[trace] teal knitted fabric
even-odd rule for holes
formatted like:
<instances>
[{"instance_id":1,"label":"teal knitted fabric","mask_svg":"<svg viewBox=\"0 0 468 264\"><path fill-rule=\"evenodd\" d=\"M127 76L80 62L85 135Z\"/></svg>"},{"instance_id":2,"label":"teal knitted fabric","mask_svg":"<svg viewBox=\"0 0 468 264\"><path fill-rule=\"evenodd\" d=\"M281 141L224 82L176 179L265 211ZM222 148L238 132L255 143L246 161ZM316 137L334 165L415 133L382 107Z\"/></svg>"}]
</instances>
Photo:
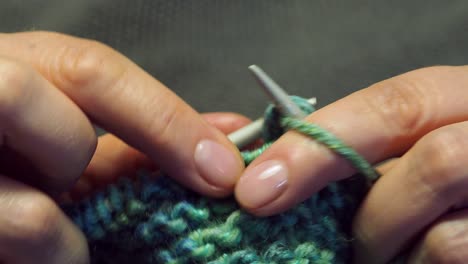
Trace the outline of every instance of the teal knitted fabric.
<instances>
[{"instance_id":1,"label":"teal knitted fabric","mask_svg":"<svg viewBox=\"0 0 468 264\"><path fill-rule=\"evenodd\" d=\"M162 173L156 177L143 171L136 181L124 179L80 203L63 208L87 237L93 263L240 263L292 263L296 264L317 263L347 263L352 256L350 231L351 219L359 204L368 189L368 178L357 175L344 181L331 184L307 200L286 212L275 216L260 218L251 215L241 209L233 198L221 199L213 199L201 196L180 186ZM273 141L282 134L286 121L271 107L267 110L264 134L267 142ZM261 149L241 154L247 164L271 144L267 143ZM299 98L294 98L305 112L312 112L314 109Z\"/></svg>"}]
</instances>

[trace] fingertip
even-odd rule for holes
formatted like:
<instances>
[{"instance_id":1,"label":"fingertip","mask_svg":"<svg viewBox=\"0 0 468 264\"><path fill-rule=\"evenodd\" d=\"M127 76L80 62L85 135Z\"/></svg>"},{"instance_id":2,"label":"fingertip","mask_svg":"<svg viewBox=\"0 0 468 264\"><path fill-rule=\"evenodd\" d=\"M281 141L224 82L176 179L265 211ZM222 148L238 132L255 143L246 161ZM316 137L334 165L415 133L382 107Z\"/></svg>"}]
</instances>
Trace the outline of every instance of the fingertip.
<instances>
[{"instance_id":1,"label":"fingertip","mask_svg":"<svg viewBox=\"0 0 468 264\"><path fill-rule=\"evenodd\" d=\"M234 186L244 167L239 152L220 143L210 139L202 139L196 146L194 154L194 158L197 169L202 178L210 185L232 192Z\"/></svg>"},{"instance_id":2,"label":"fingertip","mask_svg":"<svg viewBox=\"0 0 468 264\"><path fill-rule=\"evenodd\" d=\"M341 164L337 162L339 158L320 144L297 133L293 132L288 132L276 142L259 157L255 161L250 164L240 178L235 188L235 196L240 205L253 214L260 216L266 216L281 213L291 208L309 197L326 186L329 182L337 180L336 175L340 175L340 172L350 169L346 164Z\"/></svg>"},{"instance_id":3,"label":"fingertip","mask_svg":"<svg viewBox=\"0 0 468 264\"><path fill-rule=\"evenodd\" d=\"M265 206L273 202L277 198L286 190L288 183L288 169L285 163L279 160L269 160L247 170L239 180L236 190L236 196L241 204L246 208L254 210Z\"/></svg>"}]
</instances>

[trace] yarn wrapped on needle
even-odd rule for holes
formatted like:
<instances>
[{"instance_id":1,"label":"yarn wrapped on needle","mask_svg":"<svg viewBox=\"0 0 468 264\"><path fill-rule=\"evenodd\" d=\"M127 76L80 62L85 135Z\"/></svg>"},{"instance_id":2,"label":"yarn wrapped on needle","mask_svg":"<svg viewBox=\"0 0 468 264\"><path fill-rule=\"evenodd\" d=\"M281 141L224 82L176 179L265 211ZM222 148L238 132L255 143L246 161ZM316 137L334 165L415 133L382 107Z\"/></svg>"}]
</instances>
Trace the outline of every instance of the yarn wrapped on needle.
<instances>
[{"instance_id":1,"label":"yarn wrapped on needle","mask_svg":"<svg viewBox=\"0 0 468 264\"><path fill-rule=\"evenodd\" d=\"M173 264L194 263L232 264L263 263L267 264L346 263L352 258L351 241L351 220L359 204L369 187L367 177L357 176L329 185L318 193L288 211L278 215L260 218L243 211L232 197L225 199L215 199L204 197L179 185L161 172L157 177L147 172L143 172L135 180L123 179L77 204L69 205L64 208L69 216L83 232L88 239L92 263L169 263ZM264 132L265 142L272 142L284 132L279 113L272 107L267 108ZM242 153L247 165L271 144L267 143L257 150ZM310 113L315 110L305 99L293 97L302 110Z\"/></svg>"}]
</instances>

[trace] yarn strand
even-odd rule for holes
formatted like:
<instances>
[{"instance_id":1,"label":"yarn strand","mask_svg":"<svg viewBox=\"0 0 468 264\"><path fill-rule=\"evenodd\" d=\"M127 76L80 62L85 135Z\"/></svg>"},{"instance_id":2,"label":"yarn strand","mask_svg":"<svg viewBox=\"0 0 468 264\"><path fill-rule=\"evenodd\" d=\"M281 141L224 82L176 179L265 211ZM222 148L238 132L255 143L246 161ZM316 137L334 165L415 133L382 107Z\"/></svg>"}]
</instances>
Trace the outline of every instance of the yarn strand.
<instances>
[{"instance_id":1,"label":"yarn strand","mask_svg":"<svg viewBox=\"0 0 468 264\"><path fill-rule=\"evenodd\" d=\"M341 140L332 134L328 131L315 124L310 123L300 120L288 117L284 117L281 121L282 125L288 129L295 130L312 138L316 141L324 145L329 149L338 154L347 160L361 173L366 176L371 180L377 179L380 175L373 167L370 163L352 148L347 145Z\"/></svg>"},{"instance_id":2,"label":"yarn strand","mask_svg":"<svg viewBox=\"0 0 468 264\"><path fill-rule=\"evenodd\" d=\"M350 218L358 208L360 202L369 188L367 178L358 175L354 177L331 184L305 201L281 214L262 218L256 217L246 212L239 206L234 198L218 199L204 197L181 186L161 172L156 176L143 171L135 180L125 178L79 203L63 206L64 210L85 235L88 240L92 264L158 263L179 264L200 263L223 264L321 264L346 263L352 256ZM285 130L292 129L309 136L349 160L360 172L369 177L379 176L369 163L356 152L331 134L317 126L304 121L281 117L273 107L268 107L264 131L264 139L267 143L255 150L242 152L243 161L248 164L264 152ZM315 110L303 98L294 97L298 104L307 114Z\"/></svg>"}]
</instances>

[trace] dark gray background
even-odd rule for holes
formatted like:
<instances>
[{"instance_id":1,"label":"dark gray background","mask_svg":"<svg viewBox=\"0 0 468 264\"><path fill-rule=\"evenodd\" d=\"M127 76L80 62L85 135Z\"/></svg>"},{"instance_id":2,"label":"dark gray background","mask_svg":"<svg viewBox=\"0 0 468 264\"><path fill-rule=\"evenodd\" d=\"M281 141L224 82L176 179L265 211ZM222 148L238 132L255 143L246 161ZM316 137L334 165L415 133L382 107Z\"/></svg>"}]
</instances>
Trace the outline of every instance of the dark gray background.
<instances>
[{"instance_id":1,"label":"dark gray background","mask_svg":"<svg viewBox=\"0 0 468 264\"><path fill-rule=\"evenodd\" d=\"M468 1L451 1L429 0L408 1L258 0L198 0L194 1L174 0L127 1L123 0L85 0L75 1L53 0L0 0L0 31L9 32L34 29L59 31L105 42L129 57L176 92L199 111L237 111L254 118L261 114L267 101L246 69L248 65L255 63L261 66L291 93L307 97L316 96L322 106L377 81L420 67L439 64L461 65L466 63L468 52Z\"/></svg>"}]
</instances>

